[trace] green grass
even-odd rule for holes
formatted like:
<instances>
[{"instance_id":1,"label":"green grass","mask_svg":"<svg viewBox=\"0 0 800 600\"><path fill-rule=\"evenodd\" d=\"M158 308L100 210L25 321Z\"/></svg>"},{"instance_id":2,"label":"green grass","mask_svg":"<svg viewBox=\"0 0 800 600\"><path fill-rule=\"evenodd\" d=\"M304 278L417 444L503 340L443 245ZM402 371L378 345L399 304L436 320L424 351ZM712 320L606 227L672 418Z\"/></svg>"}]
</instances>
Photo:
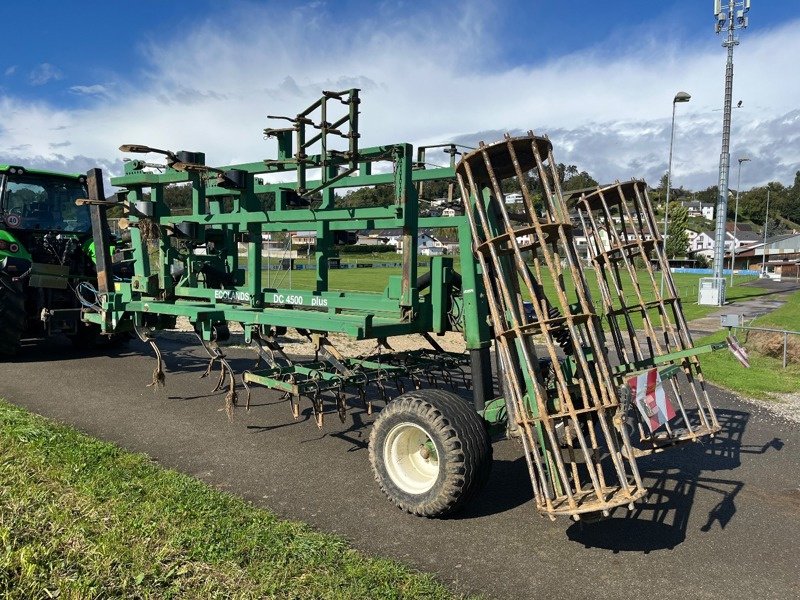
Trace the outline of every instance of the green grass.
<instances>
[{"instance_id":1,"label":"green grass","mask_svg":"<svg viewBox=\"0 0 800 600\"><path fill-rule=\"evenodd\" d=\"M4 598L220 598L452 598L451 594L432 578L391 561L368 557L350 548L341 538L316 532L305 524L281 520L268 512L176 472L157 467L145 456L128 452L0 401L0 595Z\"/></svg>"},{"instance_id":2,"label":"green grass","mask_svg":"<svg viewBox=\"0 0 800 600\"><path fill-rule=\"evenodd\" d=\"M702 306L697 304L698 287L700 276L687 274L673 274L677 286L683 290L691 290L691 294L682 295L682 304L687 321L704 317L720 309L715 306ZM758 279L754 277L734 276L734 287L726 287L726 299L730 302L735 302L772 293L771 290L758 286Z\"/></svg>"},{"instance_id":3,"label":"green grass","mask_svg":"<svg viewBox=\"0 0 800 600\"><path fill-rule=\"evenodd\" d=\"M763 399L774 399L775 394L800 392L800 364L789 364L784 370L781 359L762 355L753 349L748 348L750 368L746 369L736 360L730 352L722 351L702 356L701 360L704 373L707 379L719 386L748 396ZM765 327L800 331L800 292L794 292L784 305L774 311L755 320L752 325L758 327ZM724 340L728 330L694 341L698 345ZM738 338L747 348L744 332L740 332Z\"/></svg>"},{"instance_id":4,"label":"green grass","mask_svg":"<svg viewBox=\"0 0 800 600\"><path fill-rule=\"evenodd\" d=\"M353 269L329 270L330 289L337 290L367 292L382 292L387 284L389 276L402 274L400 268L363 268ZM699 276L688 274L674 274L673 277L683 302L684 313L688 320L704 317L715 311L717 307L700 306L696 303L697 299ZM753 280L753 278L736 276L734 287L730 288L728 296L731 301L765 294L769 291L755 286L742 284ZM313 289L315 285L316 271L299 270L291 273L291 288L296 289ZM265 271L263 275L263 284L267 286L285 289L289 288L289 273L285 271ZM595 272L587 269L585 276L593 299L599 303L600 295ZM542 283L546 294L552 299L556 298L553 283L548 277ZM622 277L623 288L633 302L633 290L629 278L625 273ZM645 300L652 299L652 294L645 294ZM418 273L423 274L428 269L420 268ZM645 271L639 271L639 277L645 277ZM648 286L649 281L642 279ZM660 280L656 273L656 282Z\"/></svg>"},{"instance_id":5,"label":"green grass","mask_svg":"<svg viewBox=\"0 0 800 600\"><path fill-rule=\"evenodd\" d=\"M796 331L800 331L800 292L796 292L790 295L786 303L777 309L757 319L753 322L753 326L776 328Z\"/></svg>"}]
</instances>

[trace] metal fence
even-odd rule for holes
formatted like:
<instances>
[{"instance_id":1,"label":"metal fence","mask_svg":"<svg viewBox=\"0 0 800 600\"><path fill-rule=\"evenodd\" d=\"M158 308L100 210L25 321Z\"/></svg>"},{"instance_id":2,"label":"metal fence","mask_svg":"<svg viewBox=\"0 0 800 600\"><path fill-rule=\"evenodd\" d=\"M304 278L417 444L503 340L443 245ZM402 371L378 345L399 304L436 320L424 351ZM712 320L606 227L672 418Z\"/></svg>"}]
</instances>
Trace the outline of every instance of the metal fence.
<instances>
[{"instance_id":1,"label":"metal fence","mask_svg":"<svg viewBox=\"0 0 800 600\"><path fill-rule=\"evenodd\" d=\"M723 315L721 318L721 325L731 330L736 329L748 332L755 332L774 333L782 336L782 365L784 369L788 366L789 335L795 335L800 336L800 331L774 328L749 326L742 323L740 315Z\"/></svg>"}]
</instances>

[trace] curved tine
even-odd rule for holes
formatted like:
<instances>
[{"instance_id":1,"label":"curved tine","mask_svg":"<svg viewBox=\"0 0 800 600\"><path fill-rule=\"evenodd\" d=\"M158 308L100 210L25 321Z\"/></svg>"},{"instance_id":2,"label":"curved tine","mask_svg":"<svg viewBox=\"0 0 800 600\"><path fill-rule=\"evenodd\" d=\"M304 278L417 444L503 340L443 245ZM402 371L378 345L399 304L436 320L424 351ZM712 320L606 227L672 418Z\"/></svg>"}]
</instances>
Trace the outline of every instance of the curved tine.
<instances>
[{"instance_id":1,"label":"curved tine","mask_svg":"<svg viewBox=\"0 0 800 600\"><path fill-rule=\"evenodd\" d=\"M235 373L233 369L230 364L220 352L218 359L221 365L220 378L220 383L215 391L221 390L224 384L224 380L227 375L230 379L230 383L231 387L235 387Z\"/></svg>"},{"instance_id":2,"label":"curved tine","mask_svg":"<svg viewBox=\"0 0 800 600\"><path fill-rule=\"evenodd\" d=\"M246 411L248 412L250 411L251 393L251 389L246 380L245 376L251 372L246 370L241 374L241 379L242 385L245 389L247 393L245 407Z\"/></svg>"},{"instance_id":3,"label":"curved tine","mask_svg":"<svg viewBox=\"0 0 800 600\"><path fill-rule=\"evenodd\" d=\"M217 361L217 357L211 357L211 358L205 371L200 375L200 379L207 378L210 374L216 361Z\"/></svg>"},{"instance_id":4,"label":"curved tine","mask_svg":"<svg viewBox=\"0 0 800 600\"><path fill-rule=\"evenodd\" d=\"M225 410L228 417L229 421L233 421L233 410L237 404L238 396L236 392L236 386L235 375L229 364L223 359L220 360L226 370L229 377L229 390L225 397Z\"/></svg>"},{"instance_id":5,"label":"curved tine","mask_svg":"<svg viewBox=\"0 0 800 600\"><path fill-rule=\"evenodd\" d=\"M148 341L156 354L157 364L154 370L152 382L146 386L149 387L153 387L157 389L165 386L165 374L163 366L164 365L162 355L160 350L153 339L149 339Z\"/></svg>"}]
</instances>

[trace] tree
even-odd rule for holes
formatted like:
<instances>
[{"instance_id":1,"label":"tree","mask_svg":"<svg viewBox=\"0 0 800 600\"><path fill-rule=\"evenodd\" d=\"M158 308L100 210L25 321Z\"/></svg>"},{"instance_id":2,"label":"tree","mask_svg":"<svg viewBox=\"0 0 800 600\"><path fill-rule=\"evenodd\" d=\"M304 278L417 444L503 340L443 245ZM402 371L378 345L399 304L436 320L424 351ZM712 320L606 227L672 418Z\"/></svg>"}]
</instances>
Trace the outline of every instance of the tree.
<instances>
[{"instance_id":1,"label":"tree","mask_svg":"<svg viewBox=\"0 0 800 600\"><path fill-rule=\"evenodd\" d=\"M686 230L688 223L688 209L677 202L671 202L669 208L669 221L667 230L666 251L668 259L677 256L685 256L688 245L688 235Z\"/></svg>"},{"instance_id":2,"label":"tree","mask_svg":"<svg viewBox=\"0 0 800 600\"><path fill-rule=\"evenodd\" d=\"M704 190L697 192L695 196L698 201L705 204L710 204L717 205L719 193L717 184L712 186L708 187Z\"/></svg>"},{"instance_id":3,"label":"tree","mask_svg":"<svg viewBox=\"0 0 800 600\"><path fill-rule=\"evenodd\" d=\"M594 187L598 186L598 182L585 171L569 176L564 182L562 190L567 191L576 190Z\"/></svg>"}]
</instances>

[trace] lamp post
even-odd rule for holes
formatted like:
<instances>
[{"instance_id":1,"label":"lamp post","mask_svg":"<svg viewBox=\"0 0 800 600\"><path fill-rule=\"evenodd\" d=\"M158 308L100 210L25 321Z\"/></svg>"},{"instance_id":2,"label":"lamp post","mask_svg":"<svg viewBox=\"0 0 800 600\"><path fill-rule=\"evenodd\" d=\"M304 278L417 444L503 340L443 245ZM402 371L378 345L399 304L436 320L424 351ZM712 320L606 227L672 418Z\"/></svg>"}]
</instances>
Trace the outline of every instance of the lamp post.
<instances>
[{"instance_id":1,"label":"lamp post","mask_svg":"<svg viewBox=\"0 0 800 600\"><path fill-rule=\"evenodd\" d=\"M671 177L675 124L676 104L688 102L692 96L684 91L680 91L674 96L673 103L669 155L667 177L667 184L665 205L664 228L664 233L662 243L662 252L668 265L668 258L666 252L666 247L668 220L668 214L670 198L671 184ZM660 294L663 298L664 290L664 273L662 268L660 287Z\"/></svg>"},{"instance_id":2,"label":"lamp post","mask_svg":"<svg viewBox=\"0 0 800 600\"><path fill-rule=\"evenodd\" d=\"M764 234L764 242L762 250L762 271L761 276L762 278L766 277L766 264L767 242L767 237L768 223L769 213L770 191L768 187L767 192L767 198L765 215Z\"/></svg>"},{"instance_id":3,"label":"lamp post","mask_svg":"<svg viewBox=\"0 0 800 600\"><path fill-rule=\"evenodd\" d=\"M734 275L735 255L738 238L738 233L737 229L738 221L738 212L740 189L741 173L742 163L752 160L745 157L739 157L738 162L737 191L735 205L735 213L733 233L733 238L731 254L731 288L734 284Z\"/></svg>"}]
</instances>

